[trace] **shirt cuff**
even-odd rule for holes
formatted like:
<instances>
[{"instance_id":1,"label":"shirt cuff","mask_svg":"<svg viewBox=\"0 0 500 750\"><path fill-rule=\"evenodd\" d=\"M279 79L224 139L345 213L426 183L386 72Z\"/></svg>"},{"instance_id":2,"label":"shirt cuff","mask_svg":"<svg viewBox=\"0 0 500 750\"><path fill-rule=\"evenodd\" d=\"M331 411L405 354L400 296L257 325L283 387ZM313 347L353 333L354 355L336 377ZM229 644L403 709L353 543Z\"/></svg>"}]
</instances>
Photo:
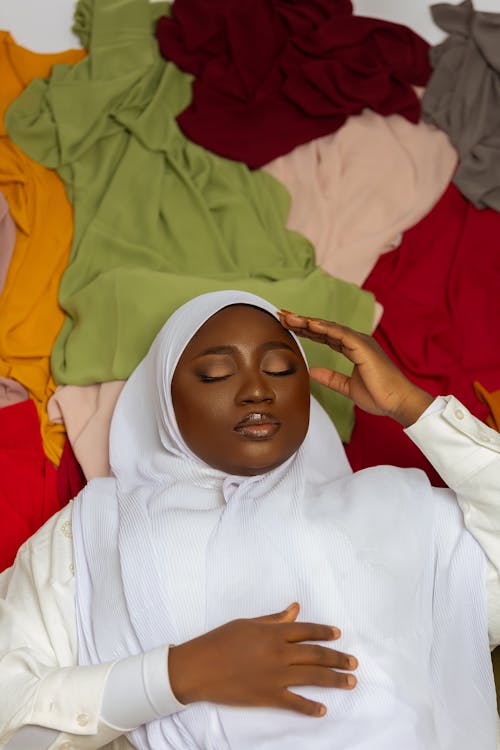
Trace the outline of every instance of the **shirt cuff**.
<instances>
[{"instance_id":1,"label":"shirt cuff","mask_svg":"<svg viewBox=\"0 0 500 750\"><path fill-rule=\"evenodd\" d=\"M26 724L55 728L62 732L79 735L92 735L97 733L99 724L103 692L112 663L94 665L60 668L49 671L44 677L40 684L32 712Z\"/></svg>"},{"instance_id":2,"label":"shirt cuff","mask_svg":"<svg viewBox=\"0 0 500 750\"><path fill-rule=\"evenodd\" d=\"M110 672L104 689L101 716L102 720L111 727L124 732L131 731L141 725L170 715L187 707L177 700L171 689L168 672L168 648L164 646L115 662Z\"/></svg>"},{"instance_id":3,"label":"shirt cuff","mask_svg":"<svg viewBox=\"0 0 500 750\"><path fill-rule=\"evenodd\" d=\"M426 417L439 412L443 412L448 403L449 397L437 396L433 401L421 415L417 421L418 422Z\"/></svg>"},{"instance_id":4,"label":"shirt cuff","mask_svg":"<svg viewBox=\"0 0 500 750\"><path fill-rule=\"evenodd\" d=\"M422 451L449 486L455 489L493 461L497 461L500 453L500 434L490 428L474 416L454 396L440 397L435 400L413 425L405 429L405 433Z\"/></svg>"}]
</instances>

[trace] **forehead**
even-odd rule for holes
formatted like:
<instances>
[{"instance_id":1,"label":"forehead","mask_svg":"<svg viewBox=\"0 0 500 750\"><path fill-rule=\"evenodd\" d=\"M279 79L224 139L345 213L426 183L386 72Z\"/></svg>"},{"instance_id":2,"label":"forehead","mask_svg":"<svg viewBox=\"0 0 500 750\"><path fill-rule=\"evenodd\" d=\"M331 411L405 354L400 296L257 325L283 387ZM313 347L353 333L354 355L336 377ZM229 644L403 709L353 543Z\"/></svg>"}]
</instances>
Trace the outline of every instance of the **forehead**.
<instances>
[{"instance_id":1,"label":"forehead","mask_svg":"<svg viewBox=\"0 0 500 750\"><path fill-rule=\"evenodd\" d=\"M211 316L198 330L189 342L184 351L183 357L187 355L195 356L197 352L210 347L223 346L246 347L257 348L271 341L282 342L292 347L295 352L300 352L292 336L281 325L279 321L266 311L246 304L239 304L226 307Z\"/></svg>"}]
</instances>

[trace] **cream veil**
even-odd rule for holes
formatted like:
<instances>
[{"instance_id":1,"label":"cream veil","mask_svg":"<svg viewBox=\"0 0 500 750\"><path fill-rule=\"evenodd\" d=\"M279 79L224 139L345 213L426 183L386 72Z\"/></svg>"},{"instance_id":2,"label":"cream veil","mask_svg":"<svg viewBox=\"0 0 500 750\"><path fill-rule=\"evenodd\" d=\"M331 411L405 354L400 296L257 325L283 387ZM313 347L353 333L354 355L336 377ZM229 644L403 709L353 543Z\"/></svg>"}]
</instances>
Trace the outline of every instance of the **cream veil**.
<instances>
[{"instance_id":1,"label":"cream veil","mask_svg":"<svg viewBox=\"0 0 500 750\"><path fill-rule=\"evenodd\" d=\"M494 693L489 662L483 553L465 530L452 493L433 490L422 472L382 466L352 475L332 424L318 405L312 402L309 433L299 451L275 471L256 477L232 477L208 467L188 450L177 427L170 396L170 384L178 358L195 331L214 313L230 304L247 303L275 314L273 307L256 296L239 292L218 292L196 298L179 309L167 322L119 397L111 428L110 445L113 479L92 480L74 504L73 520L79 664L109 661L170 643L177 643L237 617L249 617L280 610L292 601L301 602L303 619L339 625L344 634L338 648L356 654L360 662L358 687L351 692L305 687L297 691L326 703L329 715L319 721L288 712L195 704L169 718L149 723L130 734L131 743L142 750L302 750L306 747L321 750L471 750L494 750L496 727Z\"/></svg>"}]
</instances>

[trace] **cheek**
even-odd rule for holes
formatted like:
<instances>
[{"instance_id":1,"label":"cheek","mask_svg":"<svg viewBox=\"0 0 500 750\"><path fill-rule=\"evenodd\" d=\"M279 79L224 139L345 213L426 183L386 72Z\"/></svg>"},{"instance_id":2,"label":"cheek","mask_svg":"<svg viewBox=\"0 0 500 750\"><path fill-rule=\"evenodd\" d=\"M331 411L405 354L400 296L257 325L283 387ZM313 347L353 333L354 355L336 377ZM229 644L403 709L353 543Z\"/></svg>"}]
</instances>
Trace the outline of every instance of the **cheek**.
<instances>
[{"instance_id":1,"label":"cheek","mask_svg":"<svg viewBox=\"0 0 500 750\"><path fill-rule=\"evenodd\" d=\"M282 393L282 401L283 409L287 414L287 433L291 442L295 441L301 443L305 437L309 424L310 396L309 377L307 373L298 383L294 384L292 388L288 389Z\"/></svg>"},{"instance_id":2,"label":"cheek","mask_svg":"<svg viewBox=\"0 0 500 750\"><path fill-rule=\"evenodd\" d=\"M205 391L199 392L194 408L198 414L200 419L205 419L214 425L227 423L230 418L231 410L233 403L232 395L226 387L226 389L213 385Z\"/></svg>"},{"instance_id":3,"label":"cheek","mask_svg":"<svg viewBox=\"0 0 500 750\"><path fill-rule=\"evenodd\" d=\"M202 445L212 439L218 427L226 424L229 417L230 399L226 391L212 387L204 389L199 387L195 389L184 389L179 393L172 389L173 404L179 429L187 443L191 445L195 444Z\"/></svg>"}]
</instances>

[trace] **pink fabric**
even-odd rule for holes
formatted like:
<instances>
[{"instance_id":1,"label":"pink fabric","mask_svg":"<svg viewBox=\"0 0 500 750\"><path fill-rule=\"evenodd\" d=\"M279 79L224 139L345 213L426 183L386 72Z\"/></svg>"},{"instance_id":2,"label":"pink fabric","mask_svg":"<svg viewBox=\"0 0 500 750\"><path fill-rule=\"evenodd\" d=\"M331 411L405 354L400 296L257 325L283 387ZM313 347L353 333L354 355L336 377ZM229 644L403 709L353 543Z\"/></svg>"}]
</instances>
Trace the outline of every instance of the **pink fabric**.
<instances>
[{"instance_id":1,"label":"pink fabric","mask_svg":"<svg viewBox=\"0 0 500 750\"><path fill-rule=\"evenodd\" d=\"M1 191L0 194L0 294L2 293L7 275L14 248L16 236L16 230L14 222L10 213L7 201Z\"/></svg>"},{"instance_id":2,"label":"pink fabric","mask_svg":"<svg viewBox=\"0 0 500 750\"><path fill-rule=\"evenodd\" d=\"M25 387L18 382L14 380L0 376L0 408L13 405L27 400L29 396L28 392Z\"/></svg>"},{"instance_id":3,"label":"pink fabric","mask_svg":"<svg viewBox=\"0 0 500 750\"><path fill-rule=\"evenodd\" d=\"M116 402L125 382L120 380L85 386L76 386L70 385L59 387L48 403L48 414L50 421L58 423L64 422L65 428L75 456L87 480L92 478L110 475L109 458L109 430L112 416Z\"/></svg>"},{"instance_id":4,"label":"pink fabric","mask_svg":"<svg viewBox=\"0 0 500 750\"><path fill-rule=\"evenodd\" d=\"M264 169L283 183L291 194L291 209L286 226L307 236L315 246L317 263L333 276L361 285L369 275L380 254L395 248L399 244L401 233L419 221L437 202L450 182L457 162L456 152L443 132L423 122L414 125L399 115L381 116L370 110L364 110L362 115L350 117L344 126L335 133L300 146L266 165Z\"/></svg>"}]
</instances>

